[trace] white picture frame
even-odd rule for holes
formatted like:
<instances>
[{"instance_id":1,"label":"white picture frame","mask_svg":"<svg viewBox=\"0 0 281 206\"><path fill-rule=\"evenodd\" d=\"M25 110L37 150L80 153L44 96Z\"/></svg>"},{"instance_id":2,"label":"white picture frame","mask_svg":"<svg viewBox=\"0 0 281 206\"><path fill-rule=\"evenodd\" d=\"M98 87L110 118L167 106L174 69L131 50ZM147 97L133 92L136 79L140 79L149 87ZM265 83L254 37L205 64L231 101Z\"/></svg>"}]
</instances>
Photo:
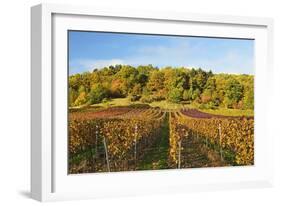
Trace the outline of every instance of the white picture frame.
<instances>
[{"instance_id":1,"label":"white picture frame","mask_svg":"<svg viewBox=\"0 0 281 206\"><path fill-rule=\"evenodd\" d=\"M270 98L263 98L273 86L270 81L273 76L273 20L268 18L226 16L218 15L207 15L183 13L164 13L144 11L120 10L53 4L41 4L31 8L31 68L31 92L32 96L31 103L31 194L32 198L41 201L46 201L76 199L159 193L167 193L197 191L207 191L217 189L235 189L249 187L268 187L273 185L273 136L270 132L266 121L267 117L266 108L270 107ZM126 32L205 36L243 38L252 38L256 39L255 58L255 166L248 167L191 169L137 172L126 172L111 174L68 175L66 170L67 152L65 145L67 115L66 111L67 69L57 69L67 67L67 56L66 52L67 43L65 33L68 29ZM166 28L172 28L169 33Z\"/></svg>"}]
</instances>

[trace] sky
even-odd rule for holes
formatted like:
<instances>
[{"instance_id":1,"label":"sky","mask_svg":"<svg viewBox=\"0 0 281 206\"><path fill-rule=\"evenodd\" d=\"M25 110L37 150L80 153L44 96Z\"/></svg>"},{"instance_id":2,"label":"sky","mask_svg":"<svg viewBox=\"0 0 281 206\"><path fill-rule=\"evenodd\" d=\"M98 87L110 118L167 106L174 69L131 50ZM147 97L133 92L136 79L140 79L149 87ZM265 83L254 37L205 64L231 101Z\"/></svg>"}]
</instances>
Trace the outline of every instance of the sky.
<instances>
[{"instance_id":1,"label":"sky","mask_svg":"<svg viewBox=\"0 0 281 206\"><path fill-rule=\"evenodd\" d=\"M69 57L69 75L90 71L96 68L101 68L112 65L121 64L134 66L151 64L160 68L167 66L178 67L201 68L207 71L211 70L215 73L254 74L254 40L238 39L209 38L205 37L172 36L132 34L96 32L74 31L69 31L69 43L68 47Z\"/></svg>"}]
</instances>

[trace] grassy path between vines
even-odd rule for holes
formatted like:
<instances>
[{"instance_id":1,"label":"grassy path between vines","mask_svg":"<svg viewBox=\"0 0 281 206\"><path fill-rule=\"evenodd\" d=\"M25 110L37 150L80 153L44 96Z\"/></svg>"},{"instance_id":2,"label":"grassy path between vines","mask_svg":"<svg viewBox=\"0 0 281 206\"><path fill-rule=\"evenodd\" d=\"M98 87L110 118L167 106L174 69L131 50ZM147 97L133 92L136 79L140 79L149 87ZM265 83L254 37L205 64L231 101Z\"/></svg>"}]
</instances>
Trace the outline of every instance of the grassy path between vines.
<instances>
[{"instance_id":1,"label":"grassy path between vines","mask_svg":"<svg viewBox=\"0 0 281 206\"><path fill-rule=\"evenodd\" d=\"M228 165L225 161L220 159L219 153L215 150L206 146L203 141L198 139L192 136L182 141L183 150L182 151L181 168L190 168L209 167L226 166ZM167 169L172 168L168 166L169 138L169 115L167 114L166 118L159 137L153 146L146 154L143 159L138 162L137 170L144 170L163 169Z\"/></svg>"},{"instance_id":2,"label":"grassy path between vines","mask_svg":"<svg viewBox=\"0 0 281 206\"><path fill-rule=\"evenodd\" d=\"M185 139L182 143L183 149L181 153L182 153L181 166L183 168L193 168L208 167L212 167L225 166L228 164L223 160L221 160L220 155L218 152L212 149L205 145L203 141L198 139L194 136L190 136L190 137Z\"/></svg>"},{"instance_id":3,"label":"grassy path between vines","mask_svg":"<svg viewBox=\"0 0 281 206\"><path fill-rule=\"evenodd\" d=\"M155 143L155 144L151 150L149 150L142 160L138 163L138 167L137 170L143 170L162 169L168 169L168 162L169 142L169 123L168 114L166 114L166 117L162 128L160 134L160 136Z\"/></svg>"}]
</instances>

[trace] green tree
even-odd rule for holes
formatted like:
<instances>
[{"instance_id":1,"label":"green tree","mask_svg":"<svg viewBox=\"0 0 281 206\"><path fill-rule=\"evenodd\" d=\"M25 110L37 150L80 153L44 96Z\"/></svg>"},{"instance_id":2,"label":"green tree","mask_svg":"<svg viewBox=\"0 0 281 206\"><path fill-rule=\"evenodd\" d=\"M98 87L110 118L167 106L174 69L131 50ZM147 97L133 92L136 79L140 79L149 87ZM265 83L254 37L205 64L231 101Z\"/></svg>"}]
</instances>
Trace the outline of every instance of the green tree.
<instances>
[{"instance_id":1,"label":"green tree","mask_svg":"<svg viewBox=\"0 0 281 206\"><path fill-rule=\"evenodd\" d=\"M86 92L82 91L84 92L79 93L79 95L76 99L74 103L74 106L79 106L83 105L87 103L87 96Z\"/></svg>"},{"instance_id":2,"label":"green tree","mask_svg":"<svg viewBox=\"0 0 281 206\"><path fill-rule=\"evenodd\" d=\"M141 84L137 84L133 87L132 91L132 95L141 95L142 93L142 89Z\"/></svg>"},{"instance_id":3,"label":"green tree","mask_svg":"<svg viewBox=\"0 0 281 206\"><path fill-rule=\"evenodd\" d=\"M197 87L195 90L192 90L192 100L198 100L200 97L201 92L200 91Z\"/></svg>"},{"instance_id":4,"label":"green tree","mask_svg":"<svg viewBox=\"0 0 281 206\"><path fill-rule=\"evenodd\" d=\"M164 74L158 70L154 70L156 71L151 72L147 83L147 89L152 92L158 91L163 89L164 87Z\"/></svg>"},{"instance_id":5,"label":"green tree","mask_svg":"<svg viewBox=\"0 0 281 206\"><path fill-rule=\"evenodd\" d=\"M218 99L216 90L216 79L211 77L209 79L208 77L207 83L206 81L205 87L202 94L201 95L201 99L202 103L204 103L213 102L213 103L217 102Z\"/></svg>"},{"instance_id":6,"label":"green tree","mask_svg":"<svg viewBox=\"0 0 281 206\"><path fill-rule=\"evenodd\" d=\"M100 84L93 85L89 94L89 102L90 104L94 104L102 102L103 99L108 97L109 92L107 88L105 88L102 84L98 83Z\"/></svg>"},{"instance_id":7,"label":"green tree","mask_svg":"<svg viewBox=\"0 0 281 206\"><path fill-rule=\"evenodd\" d=\"M183 100L187 100L185 101L191 100L191 97L189 93L189 90L184 90L183 93Z\"/></svg>"},{"instance_id":8,"label":"green tree","mask_svg":"<svg viewBox=\"0 0 281 206\"><path fill-rule=\"evenodd\" d=\"M243 102L243 108L246 109L254 109L254 87L250 87L250 88L246 90L244 95Z\"/></svg>"},{"instance_id":9,"label":"green tree","mask_svg":"<svg viewBox=\"0 0 281 206\"><path fill-rule=\"evenodd\" d=\"M134 67L127 65L123 65L119 72L114 76L118 78L122 81L122 93L126 96L130 93L133 88L133 87L137 82L137 78L138 72Z\"/></svg>"},{"instance_id":10,"label":"green tree","mask_svg":"<svg viewBox=\"0 0 281 206\"><path fill-rule=\"evenodd\" d=\"M78 96L78 92L72 88L69 88L69 103L68 101L69 105L70 106L74 106L75 100L76 100Z\"/></svg>"},{"instance_id":11,"label":"green tree","mask_svg":"<svg viewBox=\"0 0 281 206\"><path fill-rule=\"evenodd\" d=\"M235 108L240 100L241 100L243 96L243 92L244 90L243 85L240 84L236 79L232 78L228 80L225 86L225 105L229 108Z\"/></svg>"},{"instance_id":12,"label":"green tree","mask_svg":"<svg viewBox=\"0 0 281 206\"><path fill-rule=\"evenodd\" d=\"M182 95L183 93L182 89L178 88L174 88L170 90L168 94L168 97L169 101L176 103L179 103L182 99Z\"/></svg>"}]
</instances>

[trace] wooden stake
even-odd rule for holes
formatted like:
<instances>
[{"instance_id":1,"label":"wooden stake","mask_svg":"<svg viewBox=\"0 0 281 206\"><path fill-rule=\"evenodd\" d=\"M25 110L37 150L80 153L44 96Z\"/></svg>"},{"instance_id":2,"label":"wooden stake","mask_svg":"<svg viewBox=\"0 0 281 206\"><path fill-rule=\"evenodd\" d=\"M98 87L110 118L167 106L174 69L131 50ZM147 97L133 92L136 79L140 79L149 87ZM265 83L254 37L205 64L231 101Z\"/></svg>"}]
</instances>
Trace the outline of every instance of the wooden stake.
<instances>
[{"instance_id":1,"label":"wooden stake","mask_svg":"<svg viewBox=\"0 0 281 206\"><path fill-rule=\"evenodd\" d=\"M96 159L98 156L98 125L96 125L96 129L95 134L96 132L96 136L95 139L96 137L95 143L95 147Z\"/></svg>"},{"instance_id":2,"label":"wooden stake","mask_svg":"<svg viewBox=\"0 0 281 206\"><path fill-rule=\"evenodd\" d=\"M108 172L110 172L109 158L108 155L107 146L105 138L103 138L103 141L106 155L106 159Z\"/></svg>"},{"instance_id":3,"label":"wooden stake","mask_svg":"<svg viewBox=\"0 0 281 206\"><path fill-rule=\"evenodd\" d=\"M135 145L133 146L135 146L134 150L134 154L135 164L136 166L137 158L137 131L138 127L139 126L135 125L135 137L134 142L135 140Z\"/></svg>"},{"instance_id":4,"label":"wooden stake","mask_svg":"<svg viewBox=\"0 0 281 206\"><path fill-rule=\"evenodd\" d=\"M219 131L219 139L220 151L220 155L222 161L223 159L222 154L222 150L221 141L222 143L221 134L221 125L219 122L219 129L218 127Z\"/></svg>"},{"instance_id":5,"label":"wooden stake","mask_svg":"<svg viewBox=\"0 0 281 206\"><path fill-rule=\"evenodd\" d=\"M178 155L178 167L180 170L181 166L181 139L178 143L179 148Z\"/></svg>"}]
</instances>

